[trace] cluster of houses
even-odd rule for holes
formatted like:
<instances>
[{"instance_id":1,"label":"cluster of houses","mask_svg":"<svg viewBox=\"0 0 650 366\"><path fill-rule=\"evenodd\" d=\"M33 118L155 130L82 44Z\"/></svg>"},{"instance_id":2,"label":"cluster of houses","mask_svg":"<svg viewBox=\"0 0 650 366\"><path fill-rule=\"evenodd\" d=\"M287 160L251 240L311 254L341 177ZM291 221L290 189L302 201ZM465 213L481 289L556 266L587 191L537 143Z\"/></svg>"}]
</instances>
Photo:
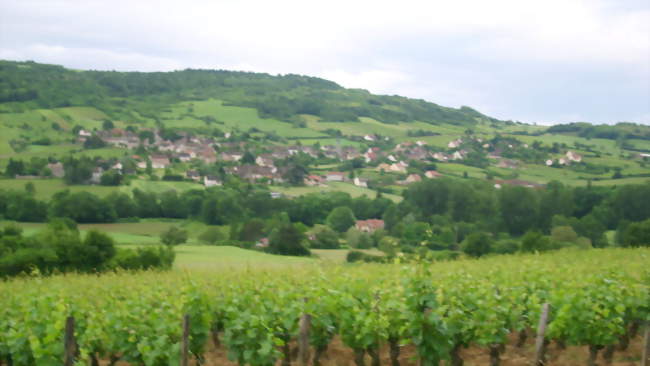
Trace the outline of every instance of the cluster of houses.
<instances>
[{"instance_id":1,"label":"cluster of houses","mask_svg":"<svg viewBox=\"0 0 650 366\"><path fill-rule=\"evenodd\" d=\"M545 164L548 166L553 166L554 164L563 165L569 165L572 163L578 163L582 162L583 157L581 155L571 151L567 151L567 152L564 157L563 157L556 159L550 159L546 160Z\"/></svg>"},{"instance_id":2,"label":"cluster of houses","mask_svg":"<svg viewBox=\"0 0 650 366\"><path fill-rule=\"evenodd\" d=\"M440 162L461 161L466 158L472 146L492 150L487 157L498 161L497 166L501 168L515 169L519 167L519 161L501 157L501 152L479 138L468 137L455 139L447 143L448 152L432 151L424 141L402 142L389 152L377 147L370 147L364 152L353 146L329 145L320 147L312 146L270 146L266 153L256 156L254 162L241 163L247 147L245 142L221 142L209 137L197 137L181 134L180 138L174 141L169 141L162 138L157 131L153 131L154 141L142 140L135 133L116 128L109 131L100 131L95 133L109 145L132 149L142 145L148 148L154 148L158 151L147 160L136 157L137 167L143 169L150 165L154 169L167 169L175 158L182 162L186 162L197 159L209 164L219 161L237 163L226 169L226 173L234 175L249 181L265 180L270 183L284 183L285 169L275 165L275 161L284 159L302 152L314 158L324 157L343 161L362 158L366 163L376 163L376 171L388 173L407 174L409 165L406 161L434 159ZM368 180L360 177L350 177L344 172L330 172L324 175L311 174L304 178L304 183L309 186L320 186L332 182L349 182L359 187L368 187ZM222 185L221 181L218 177L209 175L202 176L197 170L189 170L184 173L186 178L199 182L207 187ZM550 159L545 162L549 167L556 164L565 165L582 161L582 156L569 150L564 157L557 159ZM403 185L421 181L423 177L433 179L441 176L438 172L431 170L422 175L410 174L396 183ZM90 183L97 183L103 172L99 167L94 173ZM50 169L56 177L62 176L63 168L55 166ZM92 135L88 131L80 130L78 138L82 141ZM373 135L365 135L362 140L372 142L380 138ZM514 148L511 144L502 148Z\"/></svg>"}]
</instances>

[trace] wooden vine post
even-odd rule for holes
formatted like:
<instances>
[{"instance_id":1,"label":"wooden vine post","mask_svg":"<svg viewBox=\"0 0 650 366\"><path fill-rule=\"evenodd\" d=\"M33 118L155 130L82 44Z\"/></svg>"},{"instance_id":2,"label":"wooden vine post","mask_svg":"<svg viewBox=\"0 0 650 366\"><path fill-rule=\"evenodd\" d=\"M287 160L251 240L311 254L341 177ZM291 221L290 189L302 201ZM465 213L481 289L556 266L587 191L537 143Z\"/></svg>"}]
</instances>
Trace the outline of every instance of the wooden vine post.
<instances>
[{"instance_id":1,"label":"wooden vine post","mask_svg":"<svg viewBox=\"0 0 650 366\"><path fill-rule=\"evenodd\" d=\"M66 319L64 339L64 366L73 366L77 355L77 346L74 334L75 322L74 317L68 316Z\"/></svg>"},{"instance_id":2,"label":"wooden vine post","mask_svg":"<svg viewBox=\"0 0 650 366\"><path fill-rule=\"evenodd\" d=\"M183 330L182 336L181 351L181 366L189 366L189 342L190 322L190 318L187 313L183 318L182 326Z\"/></svg>"},{"instance_id":3,"label":"wooden vine post","mask_svg":"<svg viewBox=\"0 0 650 366\"><path fill-rule=\"evenodd\" d=\"M643 353L641 361L641 366L650 366L650 321L647 321L645 327L643 345Z\"/></svg>"},{"instance_id":4,"label":"wooden vine post","mask_svg":"<svg viewBox=\"0 0 650 366\"><path fill-rule=\"evenodd\" d=\"M309 364L310 355L309 348L309 336L311 325L311 315L305 312L301 317L299 323L299 337L298 341L299 353L299 359L300 365L305 366ZM308 301L305 297L304 301L307 302Z\"/></svg>"},{"instance_id":5,"label":"wooden vine post","mask_svg":"<svg viewBox=\"0 0 650 366\"><path fill-rule=\"evenodd\" d=\"M549 311L550 306L548 303L544 303L542 307L542 311L540 319L538 326L535 347L535 355L534 366L540 366L545 364L545 351L546 345L545 334L548 321Z\"/></svg>"}]
</instances>

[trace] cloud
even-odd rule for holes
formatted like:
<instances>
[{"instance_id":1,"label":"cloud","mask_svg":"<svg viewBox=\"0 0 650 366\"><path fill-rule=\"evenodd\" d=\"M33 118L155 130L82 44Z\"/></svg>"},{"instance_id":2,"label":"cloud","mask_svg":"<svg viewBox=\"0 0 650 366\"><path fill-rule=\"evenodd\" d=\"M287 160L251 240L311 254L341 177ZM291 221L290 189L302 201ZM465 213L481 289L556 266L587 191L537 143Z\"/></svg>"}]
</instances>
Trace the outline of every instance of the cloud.
<instances>
[{"instance_id":1,"label":"cloud","mask_svg":"<svg viewBox=\"0 0 650 366\"><path fill-rule=\"evenodd\" d=\"M148 1L113 0L22 0L18 2L0 2L0 57L10 59L30 59L81 68L152 71L180 69L188 67L235 69L274 73L297 73L327 77L345 86L363 88L378 93L406 95L452 106L470 105L501 118L522 120L565 121L572 115L600 122L639 118L650 114L650 5L644 0L550 0L539 2L512 0L473 1L461 0L450 2L406 0L399 1L335 0L324 2L289 0L267 1L240 0Z\"/></svg>"}]
</instances>

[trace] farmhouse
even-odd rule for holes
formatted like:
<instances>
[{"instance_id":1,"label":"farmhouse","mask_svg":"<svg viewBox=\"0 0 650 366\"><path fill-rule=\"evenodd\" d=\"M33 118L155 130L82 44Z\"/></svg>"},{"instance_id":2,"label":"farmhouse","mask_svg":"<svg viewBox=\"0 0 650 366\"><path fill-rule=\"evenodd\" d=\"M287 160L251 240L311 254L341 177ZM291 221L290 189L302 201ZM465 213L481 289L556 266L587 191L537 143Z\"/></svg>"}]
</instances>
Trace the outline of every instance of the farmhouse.
<instances>
[{"instance_id":1,"label":"farmhouse","mask_svg":"<svg viewBox=\"0 0 650 366\"><path fill-rule=\"evenodd\" d=\"M363 178L355 177L353 183L354 181L354 185L359 187L366 188L368 187L367 182L368 184L368 180Z\"/></svg>"},{"instance_id":2,"label":"farmhouse","mask_svg":"<svg viewBox=\"0 0 650 366\"><path fill-rule=\"evenodd\" d=\"M434 179L437 178L442 177L442 173L441 175L439 172L432 170L430 170L425 172L425 177L430 179Z\"/></svg>"},{"instance_id":3,"label":"farmhouse","mask_svg":"<svg viewBox=\"0 0 650 366\"><path fill-rule=\"evenodd\" d=\"M157 169L162 169L167 168L170 164L169 158L167 156L163 155L152 155L151 158L152 168Z\"/></svg>"},{"instance_id":4,"label":"farmhouse","mask_svg":"<svg viewBox=\"0 0 650 366\"><path fill-rule=\"evenodd\" d=\"M213 176L205 176L203 182L205 187L220 186L222 185L222 183L217 177Z\"/></svg>"},{"instance_id":5,"label":"farmhouse","mask_svg":"<svg viewBox=\"0 0 650 366\"><path fill-rule=\"evenodd\" d=\"M325 180L323 177L316 175L308 175L308 176L304 178L304 183L308 186L314 186L323 185L325 184Z\"/></svg>"},{"instance_id":6,"label":"farmhouse","mask_svg":"<svg viewBox=\"0 0 650 366\"><path fill-rule=\"evenodd\" d=\"M47 165L47 167L51 172L53 177L59 178L63 178L65 175L64 169L62 163L58 162L59 163L51 163Z\"/></svg>"},{"instance_id":7,"label":"farmhouse","mask_svg":"<svg viewBox=\"0 0 650 366\"><path fill-rule=\"evenodd\" d=\"M326 180L329 182L343 182L345 179L345 173L339 172L328 172L326 175Z\"/></svg>"},{"instance_id":8,"label":"farmhouse","mask_svg":"<svg viewBox=\"0 0 650 366\"><path fill-rule=\"evenodd\" d=\"M580 162L582 161L582 157L581 155L571 151L567 151L566 156L569 161L576 162Z\"/></svg>"},{"instance_id":9,"label":"farmhouse","mask_svg":"<svg viewBox=\"0 0 650 366\"><path fill-rule=\"evenodd\" d=\"M369 233L371 233L375 231L380 229L384 229L384 221L379 219L370 219L366 220L357 220L355 226L356 229L362 232Z\"/></svg>"}]
</instances>

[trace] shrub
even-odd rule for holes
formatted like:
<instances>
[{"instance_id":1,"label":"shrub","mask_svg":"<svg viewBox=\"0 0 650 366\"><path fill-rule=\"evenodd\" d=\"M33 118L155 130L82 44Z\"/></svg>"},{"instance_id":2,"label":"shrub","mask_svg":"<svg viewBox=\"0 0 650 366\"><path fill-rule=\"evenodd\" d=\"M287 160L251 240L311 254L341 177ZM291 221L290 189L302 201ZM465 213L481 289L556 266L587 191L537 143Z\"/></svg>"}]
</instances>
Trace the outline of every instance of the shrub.
<instances>
[{"instance_id":1,"label":"shrub","mask_svg":"<svg viewBox=\"0 0 650 366\"><path fill-rule=\"evenodd\" d=\"M172 267L175 257L175 252L171 247L165 246L159 246L155 247L151 247L132 249L118 249L116 256L112 260L109 264L109 267L115 269L119 268L129 270L165 269L169 269Z\"/></svg>"},{"instance_id":2,"label":"shrub","mask_svg":"<svg viewBox=\"0 0 650 366\"><path fill-rule=\"evenodd\" d=\"M326 226L321 228L314 233L314 239L311 243L311 248L326 249L336 249L340 248L340 245L337 233L330 228Z\"/></svg>"},{"instance_id":3,"label":"shrub","mask_svg":"<svg viewBox=\"0 0 650 366\"><path fill-rule=\"evenodd\" d=\"M182 229L176 226L171 226L170 228L161 234L161 242L166 245L171 246L181 244L186 242L188 238L188 234L187 230Z\"/></svg>"},{"instance_id":4,"label":"shrub","mask_svg":"<svg viewBox=\"0 0 650 366\"><path fill-rule=\"evenodd\" d=\"M199 235L198 239L202 242L207 244L214 245L218 242L227 239L225 235L219 228L215 227L210 227Z\"/></svg>"},{"instance_id":5,"label":"shrub","mask_svg":"<svg viewBox=\"0 0 650 366\"><path fill-rule=\"evenodd\" d=\"M462 250L469 255L475 257L479 257L487 254L491 252L493 243L492 239L488 235L484 233L474 233L467 236L461 245Z\"/></svg>"}]
</instances>

